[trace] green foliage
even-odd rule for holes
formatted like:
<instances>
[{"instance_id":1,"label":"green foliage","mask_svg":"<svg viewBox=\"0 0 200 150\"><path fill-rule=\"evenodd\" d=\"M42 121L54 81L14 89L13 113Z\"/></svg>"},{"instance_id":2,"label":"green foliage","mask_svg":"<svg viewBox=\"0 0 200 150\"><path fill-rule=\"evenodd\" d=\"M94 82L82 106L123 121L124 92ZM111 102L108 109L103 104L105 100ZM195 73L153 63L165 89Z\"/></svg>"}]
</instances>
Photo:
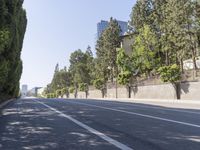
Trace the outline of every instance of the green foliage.
<instances>
[{"instance_id":1,"label":"green foliage","mask_svg":"<svg viewBox=\"0 0 200 150\"><path fill-rule=\"evenodd\" d=\"M83 92L88 91L88 87L87 83L80 83L79 86L79 90L81 91L85 91Z\"/></svg>"},{"instance_id":2,"label":"green foliage","mask_svg":"<svg viewBox=\"0 0 200 150\"><path fill-rule=\"evenodd\" d=\"M111 18L108 28L105 30L97 41L96 48L96 57L95 59L92 53L90 45L84 53L82 50L77 50L70 55L70 65L69 70L63 69L65 71L61 71L58 64L55 70L54 77L47 91L54 94L56 90L68 87L72 87L69 90L71 94L78 90L83 91L87 90L86 85L88 86L92 84L98 89L102 91L103 96L106 92L107 82L112 82L114 78L118 77L118 82L123 85L129 85L137 79L140 79L146 77L150 77L159 73L163 82L168 82L175 83L181 80L181 72L183 72L183 61L187 59L192 59L196 70L197 69L196 60L200 50L200 0L137 0L132 10L130 24L133 27L131 37L135 40L132 44L132 55L127 55L124 49L117 50L120 46L121 39L120 34L120 27L115 19ZM5 61L4 65L0 65L0 70L5 70L2 76L7 77L9 70L10 62ZM13 34L8 30L9 36L3 36L3 41L8 41L10 44L10 36ZM5 15L8 12L0 7L0 12ZM0 84L5 81L0 79ZM4 15L0 15L1 18Z\"/></svg>"},{"instance_id":3,"label":"green foliage","mask_svg":"<svg viewBox=\"0 0 200 150\"><path fill-rule=\"evenodd\" d=\"M67 88L63 88L61 91L61 96L64 96L67 92L69 89Z\"/></svg>"},{"instance_id":4,"label":"green foliage","mask_svg":"<svg viewBox=\"0 0 200 150\"><path fill-rule=\"evenodd\" d=\"M149 75L149 74L153 69L158 67L159 65L159 58L156 57L156 54L158 49L156 40L157 40L156 36L153 31L152 32L150 28L148 25L144 25L144 27L138 30L140 32L136 35L135 40L133 46L133 53L132 58L134 62L135 67L138 69L139 69L140 73L143 74Z\"/></svg>"},{"instance_id":5,"label":"green foliage","mask_svg":"<svg viewBox=\"0 0 200 150\"><path fill-rule=\"evenodd\" d=\"M136 31L140 29L143 28L143 25L153 25L153 17L152 19L153 11L153 1L151 0L137 0L136 3L132 9L131 16L130 14L131 19L130 23L134 28L135 32Z\"/></svg>"},{"instance_id":6,"label":"green foliage","mask_svg":"<svg viewBox=\"0 0 200 150\"><path fill-rule=\"evenodd\" d=\"M118 76L118 83L122 85L128 85L130 82L131 76L132 78L132 73L129 71L123 71L125 72L121 72Z\"/></svg>"},{"instance_id":7,"label":"green foliage","mask_svg":"<svg viewBox=\"0 0 200 150\"><path fill-rule=\"evenodd\" d=\"M93 83L96 89L102 90L104 87L104 83L103 79L98 79L94 80L94 83Z\"/></svg>"},{"instance_id":8,"label":"green foliage","mask_svg":"<svg viewBox=\"0 0 200 150\"><path fill-rule=\"evenodd\" d=\"M90 47L89 45L85 53L80 50L78 50L72 53L70 57L70 66L68 71L66 67L65 68L60 70L59 68L59 64L56 65L53 78L51 83L47 88L49 93L56 93L57 90L63 89L65 91L61 91L61 94L58 95L62 96L65 94L72 93L79 88L78 85L82 85L81 86L80 90L86 91L88 87L88 85L90 85L94 79L94 73L93 73L95 69L94 66L94 60L92 52Z\"/></svg>"},{"instance_id":9,"label":"green foliage","mask_svg":"<svg viewBox=\"0 0 200 150\"><path fill-rule=\"evenodd\" d=\"M46 98L56 98L57 97L55 93L48 93L46 96Z\"/></svg>"},{"instance_id":10,"label":"green foliage","mask_svg":"<svg viewBox=\"0 0 200 150\"><path fill-rule=\"evenodd\" d=\"M165 82L175 83L181 80L181 74L180 67L175 64L170 66L166 66L160 67L158 70L158 74L159 72L162 81Z\"/></svg>"},{"instance_id":11,"label":"green foliage","mask_svg":"<svg viewBox=\"0 0 200 150\"><path fill-rule=\"evenodd\" d=\"M2 62L1 60L0 67L0 85L5 85L3 84L7 81L5 80L8 76L9 69L8 62L9 61L4 60Z\"/></svg>"},{"instance_id":12,"label":"green foliage","mask_svg":"<svg viewBox=\"0 0 200 150\"><path fill-rule=\"evenodd\" d=\"M117 51L116 49L120 47L120 40L121 42L120 36L120 32L121 30L116 20L112 18L111 17L109 25L105 31L104 31L100 37L97 42L96 48L97 54L96 66L97 76L96 78L102 78L105 83L104 84L106 83L109 78L112 80L113 80L113 78L117 76L117 66L116 62L117 56Z\"/></svg>"},{"instance_id":13,"label":"green foliage","mask_svg":"<svg viewBox=\"0 0 200 150\"><path fill-rule=\"evenodd\" d=\"M49 92L54 92L58 89L62 89L70 86L71 84L72 86L72 76L70 72L64 69L60 70L59 69L59 65L57 64L55 68L55 70L53 78L51 84L49 86Z\"/></svg>"},{"instance_id":14,"label":"green foliage","mask_svg":"<svg viewBox=\"0 0 200 150\"><path fill-rule=\"evenodd\" d=\"M73 82L76 83L85 83L90 84L92 80L91 73L92 67L93 67L92 63L93 59L92 53L90 49L88 49L85 53L80 50L78 50L72 53L70 57L70 69L69 69L72 74L73 78Z\"/></svg>"},{"instance_id":15,"label":"green foliage","mask_svg":"<svg viewBox=\"0 0 200 150\"><path fill-rule=\"evenodd\" d=\"M69 93L74 93L75 89L74 87L70 87L69 89Z\"/></svg>"},{"instance_id":16,"label":"green foliage","mask_svg":"<svg viewBox=\"0 0 200 150\"><path fill-rule=\"evenodd\" d=\"M120 72L117 79L118 79L119 84L126 85L130 84L131 80L131 78L133 75L133 73L135 69L133 64L132 63L131 57L130 57L126 54L124 49L120 48L122 49L118 49L117 54L117 64L120 71Z\"/></svg>"},{"instance_id":17,"label":"green foliage","mask_svg":"<svg viewBox=\"0 0 200 150\"><path fill-rule=\"evenodd\" d=\"M10 39L9 35L9 31L7 30L3 30L1 31L0 32L0 55L5 49L7 45L8 47L9 39Z\"/></svg>"},{"instance_id":18,"label":"green foliage","mask_svg":"<svg viewBox=\"0 0 200 150\"><path fill-rule=\"evenodd\" d=\"M61 96L62 96L62 90L58 89L57 91L56 89L56 96L57 98Z\"/></svg>"},{"instance_id":19,"label":"green foliage","mask_svg":"<svg viewBox=\"0 0 200 150\"><path fill-rule=\"evenodd\" d=\"M134 38L135 40L133 44L133 54L132 59L133 63L139 70L140 75L145 74L149 76L151 74L155 74L155 70L163 66L170 66L176 63L180 68L183 73L183 61L186 59L192 59L196 70L197 69L196 60L198 53L198 48L200 48L199 39L200 39L199 24L200 9L199 0L155 0L157 1L149 0L137 0L136 5L134 5L131 15L131 19L130 23L134 28Z\"/></svg>"},{"instance_id":20,"label":"green foliage","mask_svg":"<svg viewBox=\"0 0 200 150\"><path fill-rule=\"evenodd\" d=\"M22 62L20 58L23 42L25 32L27 23L26 14L25 10L22 8L23 0L1 0L0 3L0 99L4 99L17 97L19 94L19 81L21 76L22 70Z\"/></svg>"}]
</instances>

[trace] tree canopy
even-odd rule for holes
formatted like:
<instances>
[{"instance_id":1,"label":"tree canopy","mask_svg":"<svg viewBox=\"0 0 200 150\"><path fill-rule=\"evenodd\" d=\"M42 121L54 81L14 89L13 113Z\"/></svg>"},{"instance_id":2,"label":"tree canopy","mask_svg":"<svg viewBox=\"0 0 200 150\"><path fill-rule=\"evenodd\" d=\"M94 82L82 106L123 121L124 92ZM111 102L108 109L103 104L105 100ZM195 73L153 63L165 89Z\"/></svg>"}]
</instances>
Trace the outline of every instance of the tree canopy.
<instances>
[{"instance_id":1,"label":"tree canopy","mask_svg":"<svg viewBox=\"0 0 200 150\"><path fill-rule=\"evenodd\" d=\"M19 81L21 77L22 69L22 62L20 57L23 43L24 36L26 29L27 21L26 17L26 13L22 6L23 2L23 0L1 0L0 3L0 99L4 99L16 97L19 95Z\"/></svg>"}]
</instances>

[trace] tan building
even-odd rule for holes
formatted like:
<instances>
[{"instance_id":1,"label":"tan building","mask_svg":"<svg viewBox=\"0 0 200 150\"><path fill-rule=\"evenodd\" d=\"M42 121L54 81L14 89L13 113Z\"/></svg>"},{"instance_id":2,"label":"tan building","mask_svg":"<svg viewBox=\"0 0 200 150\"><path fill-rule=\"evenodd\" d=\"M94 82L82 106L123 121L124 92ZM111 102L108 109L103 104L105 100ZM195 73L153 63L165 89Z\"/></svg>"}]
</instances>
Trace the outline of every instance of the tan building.
<instances>
[{"instance_id":1,"label":"tan building","mask_svg":"<svg viewBox=\"0 0 200 150\"><path fill-rule=\"evenodd\" d=\"M133 34L126 34L120 37L122 38L121 42L121 49L122 47L125 51L127 55L131 56L132 54L132 46L134 41Z\"/></svg>"}]
</instances>

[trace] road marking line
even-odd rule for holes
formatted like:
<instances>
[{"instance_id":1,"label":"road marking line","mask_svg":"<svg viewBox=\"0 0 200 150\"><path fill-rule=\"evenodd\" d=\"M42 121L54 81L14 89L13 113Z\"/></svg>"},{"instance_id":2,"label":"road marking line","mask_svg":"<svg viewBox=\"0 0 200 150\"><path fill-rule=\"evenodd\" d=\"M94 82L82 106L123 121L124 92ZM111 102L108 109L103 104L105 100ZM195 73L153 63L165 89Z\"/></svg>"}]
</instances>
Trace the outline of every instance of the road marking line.
<instances>
[{"instance_id":1,"label":"road marking line","mask_svg":"<svg viewBox=\"0 0 200 150\"><path fill-rule=\"evenodd\" d=\"M95 105L91 104L87 104L79 102L75 102L67 101L68 102L76 104L86 105L87 106L99 108L109 110L120 112L121 112L134 115L144 117L153 119L160 120L168 122L175 123L188 126L193 127L195 127L200 128L200 125L190 123L178 121L170 119L163 118L149 115L142 114L133 112L129 112L124 110L122 110L111 108L100 106Z\"/></svg>"},{"instance_id":2,"label":"road marking line","mask_svg":"<svg viewBox=\"0 0 200 150\"><path fill-rule=\"evenodd\" d=\"M136 105L132 104L131 106L134 106L144 108L149 108L162 110L166 110L178 112L190 113L191 114L196 114L200 115L200 112L189 111L183 110L178 110L174 108L159 108L160 107L161 107L163 106L159 106L158 105L158 109L156 106L141 106L137 104ZM127 104L126 104L127 106L129 105ZM182 109L181 107L180 109Z\"/></svg>"},{"instance_id":3,"label":"road marking line","mask_svg":"<svg viewBox=\"0 0 200 150\"><path fill-rule=\"evenodd\" d=\"M1 109L11 102L15 100L13 99L9 99L11 100L8 100L0 104L0 109Z\"/></svg>"},{"instance_id":4,"label":"road marking line","mask_svg":"<svg viewBox=\"0 0 200 150\"><path fill-rule=\"evenodd\" d=\"M113 139L98 131L94 129L79 121L75 119L70 116L65 114L58 110L42 102L35 100L39 103L55 112L59 114L63 117L68 119L76 124L81 127L98 136L111 144L118 148L122 150L133 150L133 149Z\"/></svg>"},{"instance_id":5,"label":"road marking line","mask_svg":"<svg viewBox=\"0 0 200 150\"><path fill-rule=\"evenodd\" d=\"M200 112L189 111L183 110L176 110L178 109L171 107L173 108L158 108L160 107L164 107L162 106L157 106L159 105L151 106L142 106L137 103L132 103L134 104L122 104L122 105L135 107L148 108L156 109L161 110L166 110L178 112L182 112L187 113L196 114L200 115ZM103 102L106 103L116 103L114 102ZM180 109L182 109L181 107Z\"/></svg>"}]
</instances>

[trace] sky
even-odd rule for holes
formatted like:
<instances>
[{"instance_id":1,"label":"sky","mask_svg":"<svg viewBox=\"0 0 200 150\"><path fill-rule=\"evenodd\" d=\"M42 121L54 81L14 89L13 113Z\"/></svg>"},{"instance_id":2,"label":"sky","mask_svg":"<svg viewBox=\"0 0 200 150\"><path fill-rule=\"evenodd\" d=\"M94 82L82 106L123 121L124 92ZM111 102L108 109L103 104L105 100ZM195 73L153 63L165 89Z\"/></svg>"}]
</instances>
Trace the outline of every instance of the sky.
<instances>
[{"instance_id":1,"label":"sky","mask_svg":"<svg viewBox=\"0 0 200 150\"><path fill-rule=\"evenodd\" d=\"M53 75L55 66L58 62L61 70L65 66L69 67L69 61L70 55L74 50L80 49L84 51L90 45L95 54L95 46L97 34L97 23L103 20L108 20L112 17L118 20L127 21L130 19L130 14L133 6L136 0L58 0L25 0L23 6L25 10L26 8L28 22L22 51L23 71L20 83L23 84L27 84L30 88L38 86L39 87L44 87L51 82Z\"/></svg>"}]
</instances>

